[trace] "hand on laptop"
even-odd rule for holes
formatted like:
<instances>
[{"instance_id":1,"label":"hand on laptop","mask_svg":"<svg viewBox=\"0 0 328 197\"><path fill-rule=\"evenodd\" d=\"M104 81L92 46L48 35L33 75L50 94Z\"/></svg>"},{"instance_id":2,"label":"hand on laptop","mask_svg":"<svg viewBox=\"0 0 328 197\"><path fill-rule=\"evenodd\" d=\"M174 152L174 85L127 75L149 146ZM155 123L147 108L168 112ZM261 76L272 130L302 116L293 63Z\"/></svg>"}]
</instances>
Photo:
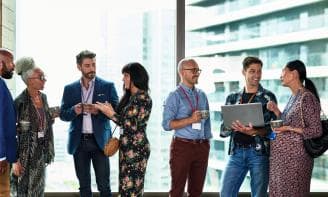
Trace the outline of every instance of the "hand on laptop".
<instances>
[{"instance_id":1,"label":"hand on laptop","mask_svg":"<svg viewBox=\"0 0 328 197\"><path fill-rule=\"evenodd\" d=\"M250 122L248 126L245 126L238 120L235 121L233 121L231 126L234 131L238 131L247 135L248 135L252 136L257 134L257 131L254 129L252 124Z\"/></svg>"}]
</instances>

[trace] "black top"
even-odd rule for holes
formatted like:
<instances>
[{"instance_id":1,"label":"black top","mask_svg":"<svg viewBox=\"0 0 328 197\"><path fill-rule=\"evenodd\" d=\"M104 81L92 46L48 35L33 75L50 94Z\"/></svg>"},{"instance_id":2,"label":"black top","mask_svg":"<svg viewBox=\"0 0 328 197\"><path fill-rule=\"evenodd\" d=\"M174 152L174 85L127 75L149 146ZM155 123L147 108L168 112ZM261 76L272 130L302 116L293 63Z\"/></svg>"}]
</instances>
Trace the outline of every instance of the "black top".
<instances>
[{"instance_id":1,"label":"black top","mask_svg":"<svg viewBox=\"0 0 328 197\"><path fill-rule=\"evenodd\" d=\"M254 137L243 133L237 132L235 133L234 139L235 143L240 144L247 145L251 144L255 144L255 141ZM246 93L244 92L240 100L240 104L245 103L251 103L254 97L254 94L256 93Z\"/></svg>"}]
</instances>

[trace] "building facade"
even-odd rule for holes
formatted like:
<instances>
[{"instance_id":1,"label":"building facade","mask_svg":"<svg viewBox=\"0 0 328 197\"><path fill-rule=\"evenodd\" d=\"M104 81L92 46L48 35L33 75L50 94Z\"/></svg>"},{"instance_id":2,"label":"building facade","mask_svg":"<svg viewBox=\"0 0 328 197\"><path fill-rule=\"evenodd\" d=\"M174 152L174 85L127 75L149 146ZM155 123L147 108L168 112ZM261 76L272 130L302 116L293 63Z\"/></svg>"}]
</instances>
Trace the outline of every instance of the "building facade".
<instances>
[{"instance_id":1,"label":"building facade","mask_svg":"<svg viewBox=\"0 0 328 197\"><path fill-rule=\"evenodd\" d=\"M241 73L243 57L251 55L259 57L264 62L262 80L262 85L275 93L278 99L279 105L282 110L288 100L290 93L286 88L282 87L279 79L281 70L289 60L301 59L306 64L309 78L313 80L319 92L323 109L328 113L328 0L302 0L294 1L272 0L191 0L186 2L186 56L197 57L201 63L202 68L206 74L206 79L201 80L200 84L208 93L210 102L214 137L212 144L207 181L207 187L211 190L218 187L227 158L228 139L219 138L219 128L221 121L221 115L220 108L228 94L243 87L243 77ZM328 178L328 157L324 155L315 161L311 191L325 191L324 184ZM241 188L245 191L249 191L249 176Z\"/></svg>"}]
</instances>

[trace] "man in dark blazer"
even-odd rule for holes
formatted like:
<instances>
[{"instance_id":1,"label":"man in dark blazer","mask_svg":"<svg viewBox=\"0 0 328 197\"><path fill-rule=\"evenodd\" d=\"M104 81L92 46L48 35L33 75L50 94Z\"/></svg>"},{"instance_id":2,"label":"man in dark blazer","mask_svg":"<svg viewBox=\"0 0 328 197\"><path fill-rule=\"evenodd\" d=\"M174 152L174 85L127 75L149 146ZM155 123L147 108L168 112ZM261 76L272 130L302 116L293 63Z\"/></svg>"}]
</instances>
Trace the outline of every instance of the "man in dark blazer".
<instances>
[{"instance_id":1,"label":"man in dark blazer","mask_svg":"<svg viewBox=\"0 0 328 197\"><path fill-rule=\"evenodd\" d=\"M97 185L101 197L107 197L111 196L111 191L109 181L109 175L110 171L109 166L109 159L104 155L103 150L104 146L111 136L111 128L108 118L94 107L94 102L107 102L117 107L118 102L118 98L116 90L113 83L104 80L96 77L96 54L87 50L81 52L76 56L77 68L81 71L82 75L81 79L65 86L62 100L60 116L61 120L66 121L70 121L68 145L68 153L73 155L76 174L80 185L80 197L92 197L91 185L90 166L92 160L92 162L95 173Z\"/></svg>"},{"instance_id":2,"label":"man in dark blazer","mask_svg":"<svg viewBox=\"0 0 328 197\"><path fill-rule=\"evenodd\" d=\"M16 142L16 114L14 105L12 97L7 86L5 82L2 78L8 79L12 78L14 69L13 56L11 52L3 48L0 48L0 103L0 197L10 197L9 172L9 163L16 162L17 140Z\"/></svg>"}]
</instances>

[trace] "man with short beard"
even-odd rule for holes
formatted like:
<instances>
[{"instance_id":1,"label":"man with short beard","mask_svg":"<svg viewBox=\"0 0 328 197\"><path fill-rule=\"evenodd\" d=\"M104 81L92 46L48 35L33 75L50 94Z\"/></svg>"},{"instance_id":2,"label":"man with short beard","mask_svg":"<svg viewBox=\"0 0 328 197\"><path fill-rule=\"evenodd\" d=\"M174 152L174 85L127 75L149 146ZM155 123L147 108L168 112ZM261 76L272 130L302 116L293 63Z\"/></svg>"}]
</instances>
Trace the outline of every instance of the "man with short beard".
<instances>
[{"instance_id":1,"label":"man with short beard","mask_svg":"<svg viewBox=\"0 0 328 197\"><path fill-rule=\"evenodd\" d=\"M5 82L2 78L7 79L12 78L14 69L13 56L11 52L4 48L0 48L0 103L0 197L10 197L9 168L9 163L13 163L16 162L16 152L17 148L16 135L16 114L12 97L7 86Z\"/></svg>"},{"instance_id":2,"label":"man with short beard","mask_svg":"<svg viewBox=\"0 0 328 197\"><path fill-rule=\"evenodd\" d=\"M91 185L90 164L92 162L96 177L97 187L100 193L100 197L112 197L109 182L109 175L110 171L109 164L109 159L104 155L103 150L104 146L111 137L111 129L108 117L94 107L95 102L109 103L115 108L118 103L118 96L113 83L104 80L96 76L96 54L90 51L86 50L79 53L76 57L77 69L81 71L82 77L78 80L66 86L65 86L62 100L60 118L64 121L70 121L68 145L68 152L73 155L76 174L79 181L80 189L80 197L92 197Z\"/></svg>"},{"instance_id":3,"label":"man with short beard","mask_svg":"<svg viewBox=\"0 0 328 197\"><path fill-rule=\"evenodd\" d=\"M199 68L198 63L193 59L182 59L178 65L178 70L181 82L175 90L171 92L165 102L163 113L162 127L167 131L174 130L173 137L171 143L170 156L171 184L171 188L169 192L169 197L182 197L183 195L186 182L188 181L187 196L196 197L200 197L202 193L208 162L209 151L210 147L209 140L212 136L211 130L210 117L204 117L201 112L204 110L208 112L209 108L209 104L206 94L200 89L196 87L201 71Z\"/></svg>"}]
</instances>

